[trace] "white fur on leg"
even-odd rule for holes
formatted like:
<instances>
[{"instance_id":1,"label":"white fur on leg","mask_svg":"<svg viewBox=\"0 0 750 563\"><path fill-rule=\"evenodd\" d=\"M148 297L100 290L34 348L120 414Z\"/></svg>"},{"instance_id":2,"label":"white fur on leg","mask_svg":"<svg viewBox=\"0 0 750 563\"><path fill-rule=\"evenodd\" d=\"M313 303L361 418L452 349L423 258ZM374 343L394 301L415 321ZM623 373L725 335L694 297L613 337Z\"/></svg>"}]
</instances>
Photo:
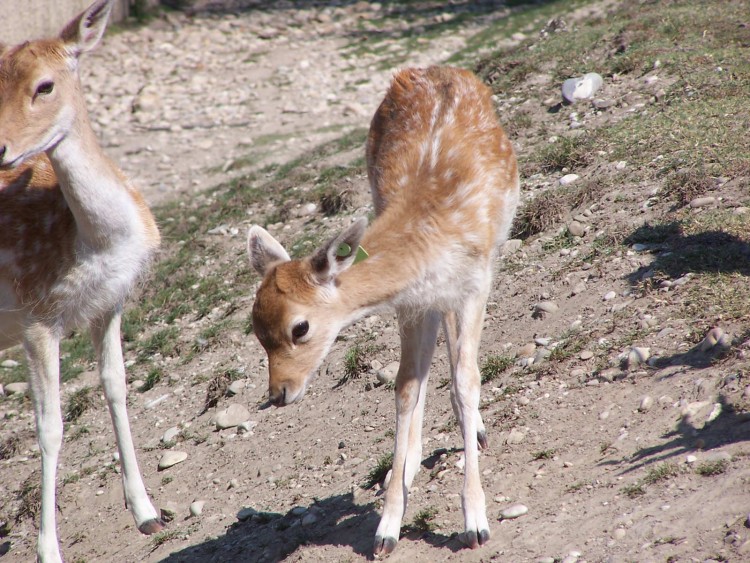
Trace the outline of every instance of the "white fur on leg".
<instances>
[{"instance_id":1,"label":"white fur on leg","mask_svg":"<svg viewBox=\"0 0 750 563\"><path fill-rule=\"evenodd\" d=\"M461 428L464 441L465 461L465 472L462 502L465 524L464 541L470 547L475 548L489 540L490 535L485 506L485 497L481 484L478 457L478 438L484 430L479 411L479 406L481 379L477 363L478 344L480 339L486 295L486 291L476 297L467 299L461 314L456 315L455 342L448 347L454 351L451 361L455 363L452 388L452 400Z\"/></svg>"},{"instance_id":2,"label":"white fur on leg","mask_svg":"<svg viewBox=\"0 0 750 563\"><path fill-rule=\"evenodd\" d=\"M120 458L123 486L126 503L132 514L139 529L146 533L141 527L153 521L158 521L159 516L148 497L138 465L130 429L126 406L126 377L122 354L120 335L120 312L111 311L100 320L91 323L92 339L98 354L100 377L111 416Z\"/></svg>"},{"instance_id":3,"label":"white fur on leg","mask_svg":"<svg viewBox=\"0 0 750 563\"><path fill-rule=\"evenodd\" d=\"M408 491L421 463L421 429L429 369L439 326L439 314L429 311L425 316L419 319L405 320L407 315L399 315L401 334L401 361L396 382L396 395L397 417L394 456L392 476L386 492L383 514L377 530L374 545L375 556L389 554L394 548L399 538L402 518L406 508Z\"/></svg>"},{"instance_id":4,"label":"white fur on leg","mask_svg":"<svg viewBox=\"0 0 750 563\"><path fill-rule=\"evenodd\" d=\"M54 330L39 323L28 327L24 334L24 343L31 371L30 382L34 407L38 440L42 459L41 507L40 526L37 547L37 560L47 563L62 563L56 532L56 507L55 498L57 461L62 443L63 428L60 404L59 373L59 337Z\"/></svg>"}]
</instances>

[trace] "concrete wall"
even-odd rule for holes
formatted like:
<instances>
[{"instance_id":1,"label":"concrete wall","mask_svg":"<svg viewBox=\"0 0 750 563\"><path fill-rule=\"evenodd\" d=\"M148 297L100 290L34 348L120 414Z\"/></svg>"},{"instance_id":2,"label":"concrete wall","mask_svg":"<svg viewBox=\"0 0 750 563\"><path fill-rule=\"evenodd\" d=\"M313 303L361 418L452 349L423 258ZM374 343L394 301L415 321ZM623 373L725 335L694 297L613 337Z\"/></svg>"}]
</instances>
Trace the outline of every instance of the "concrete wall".
<instances>
[{"instance_id":1,"label":"concrete wall","mask_svg":"<svg viewBox=\"0 0 750 563\"><path fill-rule=\"evenodd\" d=\"M0 0L0 43L13 45L25 40L53 35L57 34L67 22L88 7L95 0ZM113 14L110 21L121 21L127 15L129 0L116 0Z\"/></svg>"}]
</instances>

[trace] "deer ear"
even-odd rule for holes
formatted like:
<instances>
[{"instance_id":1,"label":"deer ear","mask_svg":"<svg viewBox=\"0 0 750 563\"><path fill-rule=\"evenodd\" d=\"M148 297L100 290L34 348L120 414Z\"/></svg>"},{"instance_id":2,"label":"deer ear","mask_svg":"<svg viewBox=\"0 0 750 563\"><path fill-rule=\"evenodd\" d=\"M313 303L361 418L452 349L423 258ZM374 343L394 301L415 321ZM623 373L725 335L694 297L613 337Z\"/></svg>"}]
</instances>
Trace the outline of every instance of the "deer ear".
<instances>
[{"instance_id":1,"label":"deer ear","mask_svg":"<svg viewBox=\"0 0 750 563\"><path fill-rule=\"evenodd\" d=\"M279 262L291 261L289 255L278 241L264 229L259 226L252 226L248 233L247 249L251 264L258 273L263 277L268 272L271 266Z\"/></svg>"},{"instance_id":2,"label":"deer ear","mask_svg":"<svg viewBox=\"0 0 750 563\"><path fill-rule=\"evenodd\" d=\"M100 41L104 33L113 5L114 0L98 0L78 16L67 24L60 34L60 38L65 42L69 50L76 56L93 49Z\"/></svg>"},{"instance_id":3,"label":"deer ear","mask_svg":"<svg viewBox=\"0 0 750 563\"><path fill-rule=\"evenodd\" d=\"M315 252L310 259L312 269L320 283L328 283L342 272L349 268L356 261L359 246L367 226L367 218L360 218L339 235L333 238Z\"/></svg>"}]
</instances>

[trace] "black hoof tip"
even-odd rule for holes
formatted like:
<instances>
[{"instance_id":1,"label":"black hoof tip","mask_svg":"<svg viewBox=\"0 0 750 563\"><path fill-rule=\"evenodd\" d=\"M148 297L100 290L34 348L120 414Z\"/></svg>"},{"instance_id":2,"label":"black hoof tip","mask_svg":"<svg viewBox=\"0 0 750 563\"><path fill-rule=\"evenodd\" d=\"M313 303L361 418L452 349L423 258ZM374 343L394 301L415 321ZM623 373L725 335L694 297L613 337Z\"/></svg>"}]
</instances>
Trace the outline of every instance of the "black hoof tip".
<instances>
[{"instance_id":1,"label":"black hoof tip","mask_svg":"<svg viewBox=\"0 0 750 563\"><path fill-rule=\"evenodd\" d=\"M460 535L460 539L464 545L472 549L476 549L479 545L476 531L466 531Z\"/></svg>"},{"instance_id":2,"label":"black hoof tip","mask_svg":"<svg viewBox=\"0 0 750 563\"><path fill-rule=\"evenodd\" d=\"M478 539L480 545L484 545L488 542L490 538L490 534L489 530L485 529L480 531Z\"/></svg>"},{"instance_id":3,"label":"black hoof tip","mask_svg":"<svg viewBox=\"0 0 750 563\"><path fill-rule=\"evenodd\" d=\"M383 538L376 535L373 552L376 557L384 556L390 554L396 548L397 539L391 537L387 537Z\"/></svg>"}]
</instances>

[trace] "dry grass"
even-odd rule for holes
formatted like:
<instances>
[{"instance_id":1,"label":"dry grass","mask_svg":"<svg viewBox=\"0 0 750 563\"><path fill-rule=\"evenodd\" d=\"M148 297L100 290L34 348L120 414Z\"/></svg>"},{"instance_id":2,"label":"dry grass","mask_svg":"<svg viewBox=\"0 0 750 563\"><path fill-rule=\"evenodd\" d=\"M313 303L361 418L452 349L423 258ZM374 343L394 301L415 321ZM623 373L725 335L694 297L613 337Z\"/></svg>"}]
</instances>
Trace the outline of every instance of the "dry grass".
<instances>
[{"instance_id":1,"label":"dry grass","mask_svg":"<svg viewBox=\"0 0 750 563\"><path fill-rule=\"evenodd\" d=\"M204 407L201 413L202 415L211 408L215 407L226 394L228 389L232 382L240 379L244 376L237 370L233 369L229 369L215 376L209 383L207 387L206 397L204 403Z\"/></svg>"}]
</instances>

